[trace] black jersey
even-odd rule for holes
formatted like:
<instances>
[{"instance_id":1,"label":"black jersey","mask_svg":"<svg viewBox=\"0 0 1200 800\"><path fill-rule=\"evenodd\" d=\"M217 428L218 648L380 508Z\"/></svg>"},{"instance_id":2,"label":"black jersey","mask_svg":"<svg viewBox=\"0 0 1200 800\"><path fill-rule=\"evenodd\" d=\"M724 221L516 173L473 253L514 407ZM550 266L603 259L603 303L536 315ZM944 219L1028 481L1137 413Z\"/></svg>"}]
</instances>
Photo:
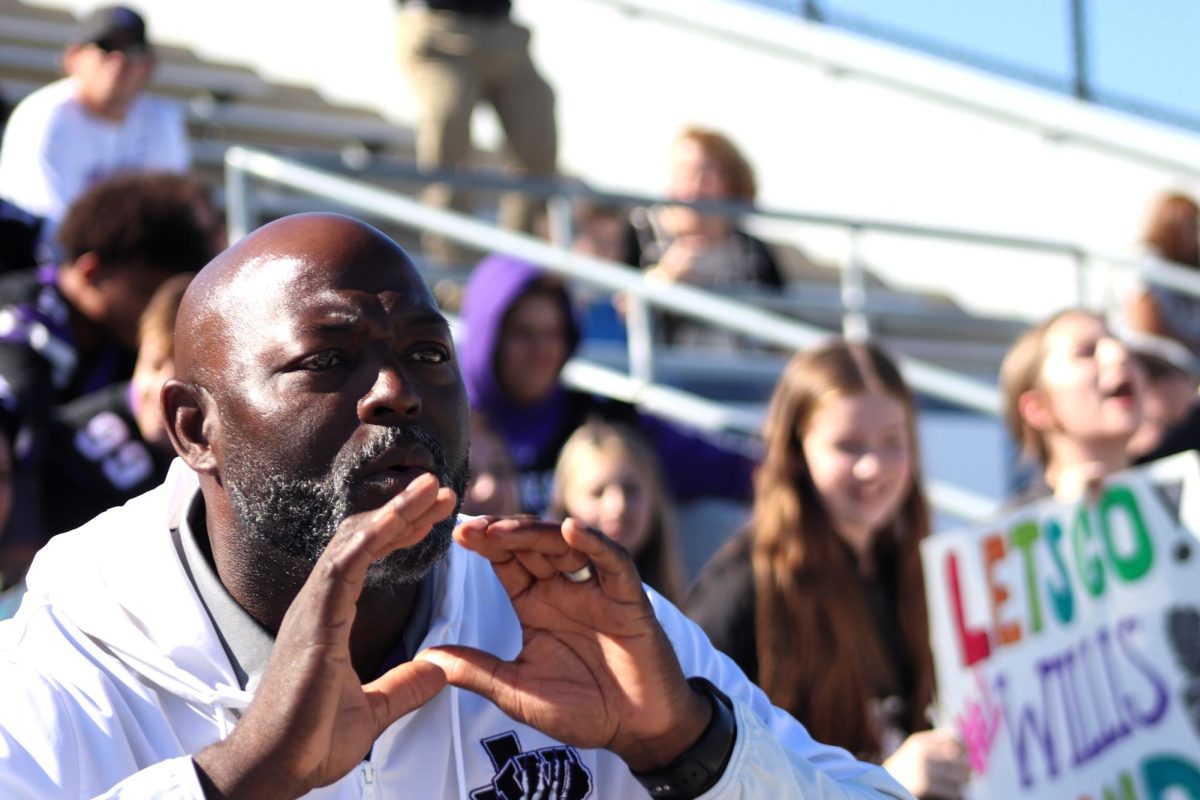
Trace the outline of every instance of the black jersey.
<instances>
[{"instance_id":1,"label":"black jersey","mask_svg":"<svg viewBox=\"0 0 1200 800\"><path fill-rule=\"evenodd\" d=\"M53 413L48 434L48 447L43 465L42 480L42 517L46 532L51 535L75 528L107 509L121 504L161 483L166 475L172 456L144 440L132 414L127 383L120 383L88 394L58 408Z\"/></svg>"}]
</instances>

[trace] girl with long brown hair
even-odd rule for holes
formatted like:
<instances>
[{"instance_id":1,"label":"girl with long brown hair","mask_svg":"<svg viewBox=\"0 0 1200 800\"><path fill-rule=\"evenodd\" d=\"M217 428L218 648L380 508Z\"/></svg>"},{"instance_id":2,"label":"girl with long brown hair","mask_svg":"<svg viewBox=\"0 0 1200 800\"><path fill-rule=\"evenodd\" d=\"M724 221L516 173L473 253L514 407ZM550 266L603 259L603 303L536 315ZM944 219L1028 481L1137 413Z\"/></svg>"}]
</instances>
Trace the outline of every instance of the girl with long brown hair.
<instances>
[{"instance_id":1,"label":"girl with long brown hair","mask_svg":"<svg viewBox=\"0 0 1200 800\"><path fill-rule=\"evenodd\" d=\"M724 547L702 573L685 607L717 646L732 657L776 704L790 711L821 741L839 745L864 758L883 762L909 790L922 797L957 798L969 774L960 747L948 731L927 731L934 679L918 544L930 529L929 510L919 483L914 400L894 364L875 346L836 341L793 357L775 389L764 428L766 456L757 476L753 518L748 530Z\"/></svg>"}]
</instances>

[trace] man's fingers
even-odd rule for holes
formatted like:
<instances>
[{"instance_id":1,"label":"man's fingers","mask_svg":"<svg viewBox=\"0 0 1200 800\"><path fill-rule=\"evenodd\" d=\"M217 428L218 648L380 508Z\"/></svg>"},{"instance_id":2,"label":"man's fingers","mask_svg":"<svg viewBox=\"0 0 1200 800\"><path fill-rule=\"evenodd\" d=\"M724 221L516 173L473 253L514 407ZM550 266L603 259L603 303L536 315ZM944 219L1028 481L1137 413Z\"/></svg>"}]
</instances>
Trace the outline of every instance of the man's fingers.
<instances>
[{"instance_id":1,"label":"man's fingers","mask_svg":"<svg viewBox=\"0 0 1200 800\"><path fill-rule=\"evenodd\" d=\"M422 706L438 694L447 683L446 676L442 669L431 661L412 661L393 668L377 679L363 686L363 692L371 706L376 726L376 736L402 716Z\"/></svg>"},{"instance_id":2,"label":"man's fingers","mask_svg":"<svg viewBox=\"0 0 1200 800\"><path fill-rule=\"evenodd\" d=\"M454 496L452 490L440 488L435 477L427 473L415 478L406 489L382 507L359 518L348 518L317 562L285 618L295 617L316 622L324 630L338 630L340 639L348 641L350 623L353 619L357 600L369 565L394 549L414 544L426 535L433 523L453 512Z\"/></svg>"},{"instance_id":3,"label":"man's fingers","mask_svg":"<svg viewBox=\"0 0 1200 800\"><path fill-rule=\"evenodd\" d=\"M562 525L562 537L572 548L585 556L592 565L607 593L618 599L632 599L645 595L640 578L627 553L615 543L577 520L569 518Z\"/></svg>"},{"instance_id":4,"label":"man's fingers","mask_svg":"<svg viewBox=\"0 0 1200 800\"><path fill-rule=\"evenodd\" d=\"M461 540L464 546L478 553L494 563L507 561L518 551L538 552L546 556L565 555L570 551L569 545L562 539L558 523L526 518L520 519L506 518L483 525L459 526L468 537Z\"/></svg>"},{"instance_id":5,"label":"man's fingers","mask_svg":"<svg viewBox=\"0 0 1200 800\"><path fill-rule=\"evenodd\" d=\"M427 661L439 668L448 683L478 694L491 701L506 712L510 711L503 702L511 696L511 687L501 680L506 662L487 652L471 647L449 645L430 648L417 654L414 661Z\"/></svg>"},{"instance_id":6,"label":"man's fingers","mask_svg":"<svg viewBox=\"0 0 1200 800\"><path fill-rule=\"evenodd\" d=\"M379 558L396 549L414 544L425 535L433 524L449 516L453 511L456 496L451 488L439 487L437 480L432 474L424 473L416 478L399 494L371 514L366 523L369 531L381 531L369 538L368 545L371 550L372 560Z\"/></svg>"}]
</instances>

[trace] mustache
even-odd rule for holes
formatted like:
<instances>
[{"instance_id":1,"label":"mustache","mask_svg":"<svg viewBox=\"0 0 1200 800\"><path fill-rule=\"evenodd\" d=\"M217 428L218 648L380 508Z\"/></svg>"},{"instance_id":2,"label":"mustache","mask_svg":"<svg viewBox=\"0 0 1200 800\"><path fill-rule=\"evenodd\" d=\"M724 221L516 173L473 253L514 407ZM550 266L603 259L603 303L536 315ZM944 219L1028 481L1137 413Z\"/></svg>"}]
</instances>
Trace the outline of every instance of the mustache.
<instances>
[{"instance_id":1,"label":"mustache","mask_svg":"<svg viewBox=\"0 0 1200 800\"><path fill-rule=\"evenodd\" d=\"M420 427L409 424L402 425L370 429L367 440L360 449L346 458L346 463L337 465L335 469L353 480L361 478L372 462L389 450L408 444L417 444L426 450L434 460L435 474L442 486L451 485L445 453L439 442L429 433Z\"/></svg>"}]
</instances>

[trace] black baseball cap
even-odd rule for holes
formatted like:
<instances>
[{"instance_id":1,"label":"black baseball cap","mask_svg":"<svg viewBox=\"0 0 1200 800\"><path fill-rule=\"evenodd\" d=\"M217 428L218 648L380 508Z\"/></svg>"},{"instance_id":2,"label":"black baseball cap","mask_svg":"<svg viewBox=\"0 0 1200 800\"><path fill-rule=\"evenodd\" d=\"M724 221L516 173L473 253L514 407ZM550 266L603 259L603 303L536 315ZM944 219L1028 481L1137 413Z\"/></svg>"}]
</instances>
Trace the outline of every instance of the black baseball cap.
<instances>
[{"instance_id":1,"label":"black baseball cap","mask_svg":"<svg viewBox=\"0 0 1200 800\"><path fill-rule=\"evenodd\" d=\"M81 20L72 39L73 44L119 45L122 49L131 47L148 50L149 46L146 36L146 26L143 17L135 11L125 6L116 5L96 8Z\"/></svg>"}]
</instances>

